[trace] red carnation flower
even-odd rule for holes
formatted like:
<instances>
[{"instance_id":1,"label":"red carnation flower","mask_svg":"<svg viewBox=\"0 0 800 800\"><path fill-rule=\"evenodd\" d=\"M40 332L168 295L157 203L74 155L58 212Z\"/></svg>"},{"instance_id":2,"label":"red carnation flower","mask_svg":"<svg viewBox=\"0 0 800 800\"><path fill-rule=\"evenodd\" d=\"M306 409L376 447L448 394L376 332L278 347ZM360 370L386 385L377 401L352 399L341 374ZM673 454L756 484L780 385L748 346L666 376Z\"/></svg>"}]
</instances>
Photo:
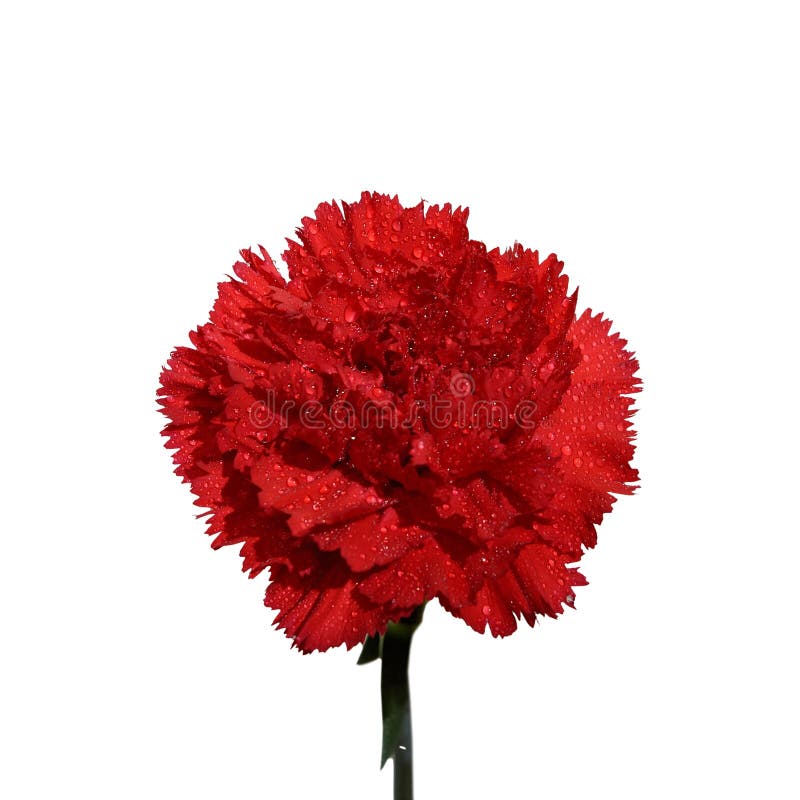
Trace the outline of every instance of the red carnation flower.
<instances>
[{"instance_id":1,"label":"red carnation flower","mask_svg":"<svg viewBox=\"0 0 800 800\"><path fill-rule=\"evenodd\" d=\"M284 281L266 252L242 251L235 278L221 284L209 322L190 334L192 346L175 349L161 377L160 402L169 421L164 431L180 474L206 509L214 547L237 543L251 577L269 567L271 579L264 602L279 612L275 620L304 652L360 643L433 598L477 631L502 636L513 633L521 616L532 626L539 615L555 616L574 601L573 588L586 582L573 565L596 540L595 527L613 504L612 494L629 494L638 475L632 467L631 393L638 390L637 363L602 315L575 315L576 293L569 295L562 262L516 245L503 253L468 238L467 209L402 207L396 198L366 192L356 204L320 204L313 219L306 217L284 256L291 279Z\"/></svg>"}]
</instances>

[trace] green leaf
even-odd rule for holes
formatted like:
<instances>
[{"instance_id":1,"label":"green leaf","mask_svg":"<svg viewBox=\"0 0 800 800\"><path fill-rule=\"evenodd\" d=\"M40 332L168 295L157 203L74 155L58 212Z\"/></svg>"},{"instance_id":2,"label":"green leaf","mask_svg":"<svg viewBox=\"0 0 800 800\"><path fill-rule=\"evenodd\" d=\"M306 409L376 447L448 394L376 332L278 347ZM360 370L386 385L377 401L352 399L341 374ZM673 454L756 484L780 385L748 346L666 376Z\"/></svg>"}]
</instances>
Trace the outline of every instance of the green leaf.
<instances>
[{"instance_id":1,"label":"green leaf","mask_svg":"<svg viewBox=\"0 0 800 800\"><path fill-rule=\"evenodd\" d=\"M381 654L382 637L370 635L365 640L360 654L357 663L359 665L370 663L380 658Z\"/></svg>"},{"instance_id":2,"label":"green leaf","mask_svg":"<svg viewBox=\"0 0 800 800\"><path fill-rule=\"evenodd\" d=\"M381 770L389 758L394 758L401 740L405 740L410 729L410 711L407 696L404 703L400 698L392 698L384 708L383 719L383 731L381 761Z\"/></svg>"}]
</instances>

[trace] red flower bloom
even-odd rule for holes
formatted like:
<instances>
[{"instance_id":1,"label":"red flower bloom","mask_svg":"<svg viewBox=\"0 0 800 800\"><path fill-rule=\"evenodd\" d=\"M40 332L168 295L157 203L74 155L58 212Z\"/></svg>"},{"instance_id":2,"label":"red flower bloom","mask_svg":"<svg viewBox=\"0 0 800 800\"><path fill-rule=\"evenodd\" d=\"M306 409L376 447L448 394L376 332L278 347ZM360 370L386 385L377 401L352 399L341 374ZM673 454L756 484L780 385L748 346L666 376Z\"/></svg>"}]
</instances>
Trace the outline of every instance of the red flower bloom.
<instances>
[{"instance_id":1,"label":"red flower bloom","mask_svg":"<svg viewBox=\"0 0 800 800\"><path fill-rule=\"evenodd\" d=\"M601 315L575 317L576 292L569 297L562 262L516 246L502 253L468 238L466 209L402 207L396 198L366 193L354 205L321 204L284 255L291 279L286 283L265 251L242 251L235 278L223 283L208 322L190 335L192 346L175 349L161 377L160 402L170 421L164 431L180 474L207 511L214 547L238 543L251 578L269 566L271 578L264 603L279 612L275 621L304 651L356 645L433 597L476 630L504 636L514 631L520 616L533 626L537 615L555 616L574 601L573 588L586 582L572 564L596 541L596 526L614 502L611 493L630 493L638 474L628 465L633 453L630 393L638 389L635 360Z\"/></svg>"}]
</instances>

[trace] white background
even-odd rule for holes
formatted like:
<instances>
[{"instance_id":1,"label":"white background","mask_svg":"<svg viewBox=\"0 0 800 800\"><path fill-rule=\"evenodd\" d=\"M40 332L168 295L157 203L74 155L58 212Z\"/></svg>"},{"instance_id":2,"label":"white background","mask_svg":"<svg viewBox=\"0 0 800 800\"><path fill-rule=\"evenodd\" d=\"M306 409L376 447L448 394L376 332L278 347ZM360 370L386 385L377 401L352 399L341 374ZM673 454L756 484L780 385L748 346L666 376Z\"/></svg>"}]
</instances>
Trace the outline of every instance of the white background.
<instances>
[{"instance_id":1,"label":"white background","mask_svg":"<svg viewBox=\"0 0 800 800\"><path fill-rule=\"evenodd\" d=\"M2 85L2 471L0 795L15 798L390 798L391 768L380 774L378 666L355 668L355 651L301 656L270 625L272 614L260 605L265 583L242 577L236 551L213 552L160 439L155 393L162 362L206 314L240 247L263 243L277 258L300 219L324 199L354 200L364 188L471 207L471 235L492 245L524 244L561 255L585 305L606 312L639 355L644 386L636 421L642 490L621 500L600 529L600 545L582 563L591 585L578 591L577 610L501 641L481 636L431 606L411 653L418 798L794 798L798 797L797 582L797 366L798 212L797 27L790 3L303 3L273 11L266 3L7 3L0 14Z\"/></svg>"}]
</instances>

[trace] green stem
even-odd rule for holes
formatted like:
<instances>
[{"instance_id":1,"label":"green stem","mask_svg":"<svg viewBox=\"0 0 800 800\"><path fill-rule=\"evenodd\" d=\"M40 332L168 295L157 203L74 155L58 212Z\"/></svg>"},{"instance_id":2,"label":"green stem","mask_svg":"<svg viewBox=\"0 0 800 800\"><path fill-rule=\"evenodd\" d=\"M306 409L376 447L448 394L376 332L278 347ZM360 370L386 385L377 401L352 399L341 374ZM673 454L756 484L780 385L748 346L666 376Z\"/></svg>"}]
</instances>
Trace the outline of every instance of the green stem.
<instances>
[{"instance_id":1,"label":"green stem","mask_svg":"<svg viewBox=\"0 0 800 800\"><path fill-rule=\"evenodd\" d=\"M396 623L390 623L383 637L381 652L382 665L381 678L381 692L383 719L383 764L389 758L393 758L394 800L413 800L413 761L410 694L408 678L409 653L412 636L422 619L423 607L421 606L410 615Z\"/></svg>"}]
</instances>

